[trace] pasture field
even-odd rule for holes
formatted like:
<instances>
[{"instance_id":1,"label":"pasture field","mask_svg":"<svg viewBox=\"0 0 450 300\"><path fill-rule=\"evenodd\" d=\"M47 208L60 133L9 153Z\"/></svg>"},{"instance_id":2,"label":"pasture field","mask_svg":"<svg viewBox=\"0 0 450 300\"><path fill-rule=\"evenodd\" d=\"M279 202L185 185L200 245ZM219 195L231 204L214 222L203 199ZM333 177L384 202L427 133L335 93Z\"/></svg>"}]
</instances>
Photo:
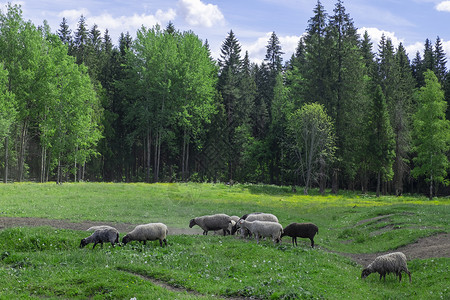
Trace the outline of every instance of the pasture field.
<instances>
[{"instance_id":1,"label":"pasture field","mask_svg":"<svg viewBox=\"0 0 450 300\"><path fill-rule=\"evenodd\" d=\"M385 282L378 280L378 274L372 274L365 280L359 279L363 266L348 257L392 251L426 237L450 233L450 198L436 198L432 201L420 196L379 197L348 192L327 196L293 194L288 187L253 185L196 184L190 183L164 184L74 183L59 185L54 184L17 183L0 186L0 261L0 299L58 298L71 299L215 299L219 297L233 299L253 298L262 299L450 299L450 249L445 249L435 257L414 257L407 262L414 281L403 280L400 284L393 274L388 275ZM309 240L299 239L299 246L294 248L286 236L281 245L275 245L270 241L263 241L258 246L254 240L243 240L234 236L178 234L180 229L187 230L190 219L196 216L217 213L240 216L256 210L276 214L283 227L292 222L312 222L318 225L319 233L315 239L317 248L309 248ZM158 241L144 245L133 242L123 247L99 246L92 250L92 244L82 249L78 248L81 239L89 235L86 231L45 226L29 227L8 227L8 220L24 217L45 219L84 224L91 221L132 225L153 222L163 222L169 226L168 247L160 248Z\"/></svg>"}]
</instances>

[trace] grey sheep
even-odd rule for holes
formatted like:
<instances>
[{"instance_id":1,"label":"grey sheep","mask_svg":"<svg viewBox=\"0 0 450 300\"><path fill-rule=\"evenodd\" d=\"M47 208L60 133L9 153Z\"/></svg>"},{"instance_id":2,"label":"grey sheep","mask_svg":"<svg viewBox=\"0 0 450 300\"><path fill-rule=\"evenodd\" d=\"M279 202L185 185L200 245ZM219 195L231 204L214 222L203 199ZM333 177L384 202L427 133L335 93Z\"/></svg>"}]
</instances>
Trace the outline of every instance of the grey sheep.
<instances>
[{"instance_id":1,"label":"grey sheep","mask_svg":"<svg viewBox=\"0 0 450 300\"><path fill-rule=\"evenodd\" d=\"M231 223L229 225L227 229L227 232L231 232L232 228L235 226L236 222L235 220L231 219ZM214 235L215 234L217 235L222 234L222 230L221 229L219 230L214 231ZM231 218L233 218L232 216ZM239 220L239 217L238 218Z\"/></svg>"},{"instance_id":2,"label":"grey sheep","mask_svg":"<svg viewBox=\"0 0 450 300\"><path fill-rule=\"evenodd\" d=\"M385 255L379 256L362 271L361 278L364 279L372 273L378 272L380 275L380 281L382 277L385 279L386 273L395 273L399 278L400 283L402 278L401 272L404 272L409 275L409 279L411 283L411 274L407 267L407 260L405 254L401 252L395 252L391 253Z\"/></svg>"},{"instance_id":3,"label":"grey sheep","mask_svg":"<svg viewBox=\"0 0 450 300\"><path fill-rule=\"evenodd\" d=\"M94 243L93 250L97 244L100 243L102 248L104 243L110 242L113 247L114 247L116 243L119 243L119 232L114 228L105 228L103 229L99 229L97 230L90 236L81 240L80 244L80 248L84 248L87 244L92 243Z\"/></svg>"},{"instance_id":4,"label":"grey sheep","mask_svg":"<svg viewBox=\"0 0 450 300\"><path fill-rule=\"evenodd\" d=\"M122 242L125 246L128 242L135 241L142 241L145 246L147 241L152 241L159 240L160 246L163 247L163 241L167 247L167 242L166 238L168 234L168 229L166 225L162 223L150 223L148 224L138 225L131 231L122 238Z\"/></svg>"},{"instance_id":5,"label":"grey sheep","mask_svg":"<svg viewBox=\"0 0 450 300\"><path fill-rule=\"evenodd\" d=\"M217 214L213 215L208 215L194 218L190 220L189 227L191 228L196 225L197 225L203 229L203 235L207 235L208 231L223 230L223 235L229 234L230 232L228 228L231 222L230 216L223 214Z\"/></svg>"},{"instance_id":6,"label":"grey sheep","mask_svg":"<svg viewBox=\"0 0 450 300\"><path fill-rule=\"evenodd\" d=\"M292 244L294 247L294 241L296 246L297 246L297 237L304 238L309 238L311 242L311 247L314 248L314 236L319 233L318 232L318 228L315 224L311 223L295 223L295 222L290 224L283 229L283 235L282 233L281 238L284 236L288 236L292 238Z\"/></svg>"},{"instance_id":7,"label":"grey sheep","mask_svg":"<svg viewBox=\"0 0 450 300\"><path fill-rule=\"evenodd\" d=\"M249 221L241 219L239 222L241 228L249 230L250 233L255 235L258 245L259 243L259 237L271 237L274 243L275 244L280 242L281 238L281 234L283 233L283 229L281 224L275 222L265 221Z\"/></svg>"}]
</instances>

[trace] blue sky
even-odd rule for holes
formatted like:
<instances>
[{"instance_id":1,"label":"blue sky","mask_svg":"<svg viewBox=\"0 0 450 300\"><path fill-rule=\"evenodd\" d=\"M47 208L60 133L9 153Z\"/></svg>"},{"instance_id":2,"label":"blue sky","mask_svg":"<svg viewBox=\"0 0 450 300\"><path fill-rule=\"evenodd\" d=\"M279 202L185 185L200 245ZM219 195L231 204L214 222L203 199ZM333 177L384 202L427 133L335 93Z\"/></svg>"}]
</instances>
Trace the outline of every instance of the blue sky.
<instances>
[{"instance_id":1,"label":"blue sky","mask_svg":"<svg viewBox=\"0 0 450 300\"><path fill-rule=\"evenodd\" d=\"M301 36L307 27L308 20L312 17L317 1L313 0L159 0L146 1L142 0L114 1L98 0L59 1L51 0L22 0L10 2L21 5L24 19L30 20L36 25L42 24L46 19L54 33L58 30L63 17L69 21L70 30L75 31L79 18L83 13L90 28L96 23L103 34L107 27L115 45L121 32L129 32L134 37L137 30L142 26L151 27L157 23L165 27L170 20L178 30L191 30L203 40L207 39L214 57L218 58L222 43L232 29L242 46L242 51L249 51L250 58L256 62L261 62L264 57L269 36L274 31L280 39L285 60L291 56ZM438 35L444 45L444 49L450 62L450 1L432 0L379 0L373 1L349 0L343 2L347 11L353 19L355 27L362 33L367 30L374 44L374 51L382 33L392 39L395 45L402 42L408 51L410 59L414 58L416 51L423 52L423 47L426 37L434 44ZM332 15L336 0L321 0L326 12ZM3 11L7 2L0 2Z\"/></svg>"}]
</instances>

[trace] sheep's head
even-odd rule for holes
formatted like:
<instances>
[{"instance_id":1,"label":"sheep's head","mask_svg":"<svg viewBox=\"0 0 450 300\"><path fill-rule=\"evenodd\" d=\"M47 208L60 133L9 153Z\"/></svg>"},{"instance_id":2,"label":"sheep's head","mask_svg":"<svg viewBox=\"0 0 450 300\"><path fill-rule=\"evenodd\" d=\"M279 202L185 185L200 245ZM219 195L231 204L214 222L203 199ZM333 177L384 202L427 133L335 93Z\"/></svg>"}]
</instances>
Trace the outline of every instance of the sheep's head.
<instances>
[{"instance_id":1,"label":"sheep's head","mask_svg":"<svg viewBox=\"0 0 450 300\"><path fill-rule=\"evenodd\" d=\"M122 244L125 245L130 241L130 237L127 235L125 235L122 239Z\"/></svg>"},{"instance_id":2,"label":"sheep's head","mask_svg":"<svg viewBox=\"0 0 450 300\"><path fill-rule=\"evenodd\" d=\"M362 279L365 279L369 274L370 276L371 272L368 268L364 268L366 269L363 269L361 276Z\"/></svg>"},{"instance_id":3,"label":"sheep's head","mask_svg":"<svg viewBox=\"0 0 450 300\"><path fill-rule=\"evenodd\" d=\"M195 219L191 219L189 225L190 229L191 228L195 225L197 225Z\"/></svg>"},{"instance_id":4,"label":"sheep's head","mask_svg":"<svg viewBox=\"0 0 450 300\"><path fill-rule=\"evenodd\" d=\"M80 246L78 247L83 248L89 243L85 240L87 239L82 239L80 243Z\"/></svg>"}]
</instances>

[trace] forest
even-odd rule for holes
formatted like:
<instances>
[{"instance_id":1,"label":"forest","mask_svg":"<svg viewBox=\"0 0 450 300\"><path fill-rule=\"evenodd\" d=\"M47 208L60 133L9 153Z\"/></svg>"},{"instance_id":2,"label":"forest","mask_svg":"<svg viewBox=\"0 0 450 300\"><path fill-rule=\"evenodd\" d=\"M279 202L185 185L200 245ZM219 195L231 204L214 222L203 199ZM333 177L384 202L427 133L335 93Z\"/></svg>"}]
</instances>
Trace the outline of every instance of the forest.
<instances>
[{"instance_id":1,"label":"forest","mask_svg":"<svg viewBox=\"0 0 450 300\"><path fill-rule=\"evenodd\" d=\"M258 183L298 186L306 195L310 188L337 193L341 188L383 194L423 193L431 197L448 193L450 141L450 111L446 109L450 99L450 75L446 68L446 58L440 38L425 41L423 50L410 60L403 45L395 45L384 35L378 45L373 44L367 32L361 37L341 0L337 0L332 12L327 12L318 0L309 20L295 52L287 62L282 59L283 51L275 31L267 42L265 60L260 64L253 63L247 52L243 53L237 36L231 29L222 44L220 58L212 58L207 41L202 41L194 32L177 30L173 23L148 27L142 26L133 39L130 33L122 33L116 47L107 30L102 34L96 25L89 27L86 18L80 17L77 28L70 29L64 17L56 33L44 22L37 26L23 19L20 6L10 4L0 15L0 175L4 183L26 181L46 182L51 181L162 182L193 181L197 182Z\"/></svg>"}]
</instances>

